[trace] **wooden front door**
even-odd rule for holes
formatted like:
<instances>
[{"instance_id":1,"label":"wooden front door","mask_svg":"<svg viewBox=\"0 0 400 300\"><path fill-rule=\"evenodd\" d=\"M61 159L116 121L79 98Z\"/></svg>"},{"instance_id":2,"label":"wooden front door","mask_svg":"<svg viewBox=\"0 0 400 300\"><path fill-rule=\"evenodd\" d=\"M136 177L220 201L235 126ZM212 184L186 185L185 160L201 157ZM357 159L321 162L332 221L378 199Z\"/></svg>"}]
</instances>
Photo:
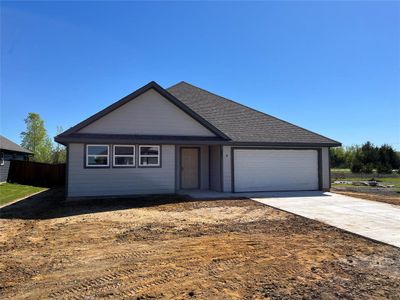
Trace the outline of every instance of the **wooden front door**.
<instances>
[{"instance_id":1,"label":"wooden front door","mask_svg":"<svg viewBox=\"0 0 400 300\"><path fill-rule=\"evenodd\" d=\"M200 165L199 148L181 148L181 167L180 165L181 171L181 179L180 177L181 185L181 189L199 189L200 185L199 171Z\"/></svg>"}]
</instances>

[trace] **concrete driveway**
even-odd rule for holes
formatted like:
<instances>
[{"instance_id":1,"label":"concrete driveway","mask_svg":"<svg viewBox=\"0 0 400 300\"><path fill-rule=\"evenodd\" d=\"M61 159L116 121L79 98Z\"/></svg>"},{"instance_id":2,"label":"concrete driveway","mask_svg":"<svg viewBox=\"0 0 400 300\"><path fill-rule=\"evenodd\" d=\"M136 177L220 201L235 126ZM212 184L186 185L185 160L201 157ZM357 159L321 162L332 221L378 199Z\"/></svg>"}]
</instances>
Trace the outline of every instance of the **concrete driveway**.
<instances>
[{"instance_id":1,"label":"concrete driveway","mask_svg":"<svg viewBox=\"0 0 400 300\"><path fill-rule=\"evenodd\" d=\"M365 237L400 247L400 207L394 205L367 200L326 192L287 192L283 193L273 193L265 195L262 197L252 197L251 199L276 208L325 223Z\"/></svg>"}]
</instances>

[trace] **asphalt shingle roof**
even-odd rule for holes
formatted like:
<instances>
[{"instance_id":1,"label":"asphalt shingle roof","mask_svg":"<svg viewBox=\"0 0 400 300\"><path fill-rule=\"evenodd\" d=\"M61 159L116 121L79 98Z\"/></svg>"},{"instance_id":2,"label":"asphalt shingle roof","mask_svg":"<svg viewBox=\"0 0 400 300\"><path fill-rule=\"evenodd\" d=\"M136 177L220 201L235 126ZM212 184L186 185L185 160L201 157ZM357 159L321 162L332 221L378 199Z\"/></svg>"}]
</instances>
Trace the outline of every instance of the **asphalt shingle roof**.
<instances>
[{"instance_id":1,"label":"asphalt shingle roof","mask_svg":"<svg viewBox=\"0 0 400 300\"><path fill-rule=\"evenodd\" d=\"M78 133L80 129L92 123L151 89L155 89L159 93L214 133L215 133L221 143L236 145L260 145L283 146L341 146L339 142L333 140L251 108L212 93L205 90L184 82L179 83L165 90L155 82L151 82L67 130L55 138L56 142L66 143L71 142L106 141L110 142L137 141L141 139L160 138L161 143L166 137L175 141L188 140L198 141L198 137L190 137L174 136L150 137L133 135L87 134ZM209 139L210 143L217 141Z\"/></svg>"},{"instance_id":2,"label":"asphalt shingle roof","mask_svg":"<svg viewBox=\"0 0 400 300\"><path fill-rule=\"evenodd\" d=\"M32 154L32 152L22 147L8 139L3 136L0 135L0 149L17 152L26 153Z\"/></svg>"},{"instance_id":3,"label":"asphalt shingle roof","mask_svg":"<svg viewBox=\"0 0 400 300\"><path fill-rule=\"evenodd\" d=\"M195 112L230 138L234 142L274 143L287 144L293 143L298 144L304 143L307 144L325 144L340 145L340 143L331 139L292 124L225 98L212 93L192 85L182 81L166 90Z\"/></svg>"}]
</instances>

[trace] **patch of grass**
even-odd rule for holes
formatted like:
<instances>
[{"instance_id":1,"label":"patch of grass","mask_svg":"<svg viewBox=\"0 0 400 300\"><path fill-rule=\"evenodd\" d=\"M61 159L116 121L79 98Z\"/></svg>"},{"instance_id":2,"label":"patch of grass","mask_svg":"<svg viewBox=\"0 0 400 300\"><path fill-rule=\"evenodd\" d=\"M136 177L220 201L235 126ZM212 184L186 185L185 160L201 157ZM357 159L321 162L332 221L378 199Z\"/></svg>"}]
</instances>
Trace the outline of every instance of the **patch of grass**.
<instances>
[{"instance_id":1,"label":"patch of grass","mask_svg":"<svg viewBox=\"0 0 400 300\"><path fill-rule=\"evenodd\" d=\"M351 170L348 168L342 168L344 169L340 168L332 168L331 171L334 172L340 172L351 173Z\"/></svg>"},{"instance_id":2,"label":"patch of grass","mask_svg":"<svg viewBox=\"0 0 400 300\"><path fill-rule=\"evenodd\" d=\"M400 188L400 178L380 177L382 178L374 178L376 181L381 182L385 184L392 184L396 186L394 187ZM351 177L347 177L342 179L338 179L338 180L351 181L366 181L373 178L373 176L370 177L372 178L367 178Z\"/></svg>"},{"instance_id":3,"label":"patch of grass","mask_svg":"<svg viewBox=\"0 0 400 300\"><path fill-rule=\"evenodd\" d=\"M387 178L383 177L381 178L375 179L380 181L388 184L393 184L397 187L400 187L400 177L396 178Z\"/></svg>"},{"instance_id":4,"label":"patch of grass","mask_svg":"<svg viewBox=\"0 0 400 300\"><path fill-rule=\"evenodd\" d=\"M5 183L0 185L0 205L2 205L15 200L18 199L46 190L47 190L47 188L31 186L27 185L13 184L9 183Z\"/></svg>"},{"instance_id":5,"label":"patch of grass","mask_svg":"<svg viewBox=\"0 0 400 300\"><path fill-rule=\"evenodd\" d=\"M348 177L337 179L332 178L332 181L338 180L342 181L366 181L373 178L377 181L387 185L394 185L394 189L396 192L400 192L400 177L395 178L391 177L384 177L376 178L375 179L373 175L369 178L355 177ZM332 187L347 187L352 186L354 185L342 184L336 184L332 183ZM375 187L367 186L361 186L365 189L371 188L370 189L374 188Z\"/></svg>"}]
</instances>

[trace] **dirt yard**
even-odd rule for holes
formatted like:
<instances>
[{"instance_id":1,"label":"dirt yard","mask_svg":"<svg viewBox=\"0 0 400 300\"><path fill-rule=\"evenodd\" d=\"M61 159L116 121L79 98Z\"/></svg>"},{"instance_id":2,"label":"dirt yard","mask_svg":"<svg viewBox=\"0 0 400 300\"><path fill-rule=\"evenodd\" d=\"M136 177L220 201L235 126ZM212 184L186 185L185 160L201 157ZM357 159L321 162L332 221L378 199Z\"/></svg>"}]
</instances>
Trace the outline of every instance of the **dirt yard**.
<instances>
[{"instance_id":1,"label":"dirt yard","mask_svg":"<svg viewBox=\"0 0 400 300\"><path fill-rule=\"evenodd\" d=\"M333 187L331 190L332 192L345 195L363 199L376 201L390 204L395 205L400 205L400 193L393 191L387 192L377 189L355 187Z\"/></svg>"},{"instance_id":2,"label":"dirt yard","mask_svg":"<svg viewBox=\"0 0 400 300\"><path fill-rule=\"evenodd\" d=\"M1 210L0 215L0 299L92 299L99 298L146 299L151 298L204 299L395 299L400 296L400 249L376 243L344 232L320 223L286 213L249 200L192 201L167 197L159 198L93 201L71 204L56 202L61 197L46 191L44 196L34 198Z\"/></svg>"}]
</instances>

